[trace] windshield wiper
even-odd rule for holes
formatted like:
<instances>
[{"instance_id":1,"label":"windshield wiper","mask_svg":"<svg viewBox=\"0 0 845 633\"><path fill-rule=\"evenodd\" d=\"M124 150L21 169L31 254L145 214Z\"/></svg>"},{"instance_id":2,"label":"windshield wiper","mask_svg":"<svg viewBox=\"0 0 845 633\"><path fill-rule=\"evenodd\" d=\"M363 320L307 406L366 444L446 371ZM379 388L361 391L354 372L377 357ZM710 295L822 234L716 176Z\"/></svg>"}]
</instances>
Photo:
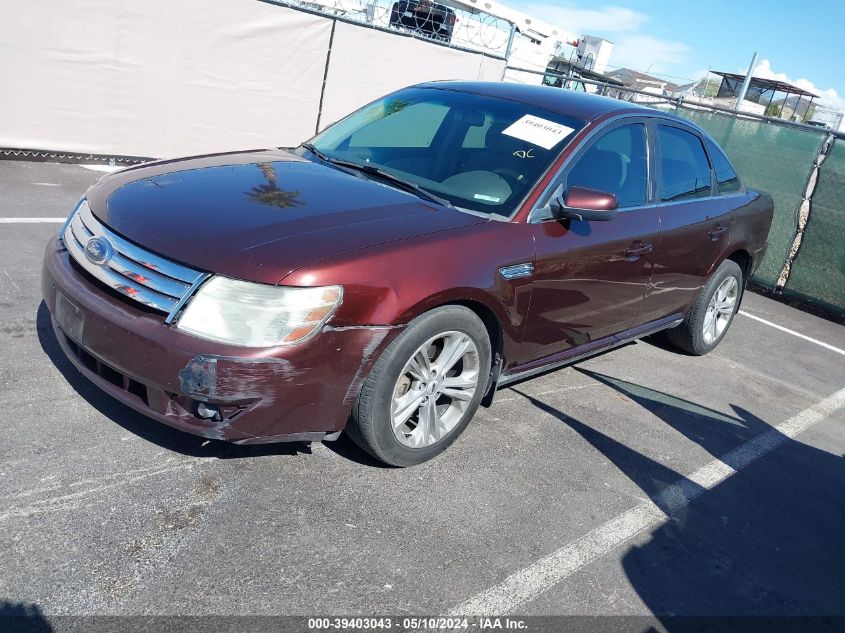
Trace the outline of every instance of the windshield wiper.
<instances>
[{"instance_id":1,"label":"windshield wiper","mask_svg":"<svg viewBox=\"0 0 845 633\"><path fill-rule=\"evenodd\" d=\"M324 153L311 143L306 142L299 145L301 147L308 150L316 156L322 161L328 162L331 160L329 156Z\"/></svg>"},{"instance_id":2,"label":"windshield wiper","mask_svg":"<svg viewBox=\"0 0 845 633\"><path fill-rule=\"evenodd\" d=\"M427 200L447 207L454 208L452 204L447 200L428 191L419 185L411 181L403 179L384 169L371 165L357 163L340 159L330 159L331 162L377 176L401 189L413 193L422 198Z\"/></svg>"},{"instance_id":3,"label":"windshield wiper","mask_svg":"<svg viewBox=\"0 0 845 633\"><path fill-rule=\"evenodd\" d=\"M388 171L373 165L362 164L329 156L317 148L311 143L304 143L300 145L314 154L320 160L327 163L375 176L387 181L401 189L415 194L424 199L451 208L455 208L449 201L430 192L413 182L399 177Z\"/></svg>"}]
</instances>

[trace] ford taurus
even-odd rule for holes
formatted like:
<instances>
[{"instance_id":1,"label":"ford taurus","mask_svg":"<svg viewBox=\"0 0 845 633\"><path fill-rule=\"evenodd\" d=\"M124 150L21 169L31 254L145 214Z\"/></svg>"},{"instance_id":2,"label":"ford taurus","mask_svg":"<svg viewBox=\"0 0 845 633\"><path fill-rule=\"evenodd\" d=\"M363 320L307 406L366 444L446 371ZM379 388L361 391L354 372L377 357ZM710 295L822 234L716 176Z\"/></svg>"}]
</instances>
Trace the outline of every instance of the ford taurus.
<instances>
[{"instance_id":1,"label":"ford taurus","mask_svg":"<svg viewBox=\"0 0 845 633\"><path fill-rule=\"evenodd\" d=\"M462 433L481 404L489 404L496 389L663 329L680 349L695 356L707 353L723 339L738 308L745 285L764 255L774 206L769 195L747 189L723 152L701 128L667 113L596 96L546 87L491 83L436 82L403 89L366 106L296 148L237 152L147 163L110 174L89 189L45 253L42 288L61 347L78 369L106 392L157 421L203 436L238 443L333 440L344 430L362 447L383 462L404 467L439 454Z\"/></svg>"}]
</instances>

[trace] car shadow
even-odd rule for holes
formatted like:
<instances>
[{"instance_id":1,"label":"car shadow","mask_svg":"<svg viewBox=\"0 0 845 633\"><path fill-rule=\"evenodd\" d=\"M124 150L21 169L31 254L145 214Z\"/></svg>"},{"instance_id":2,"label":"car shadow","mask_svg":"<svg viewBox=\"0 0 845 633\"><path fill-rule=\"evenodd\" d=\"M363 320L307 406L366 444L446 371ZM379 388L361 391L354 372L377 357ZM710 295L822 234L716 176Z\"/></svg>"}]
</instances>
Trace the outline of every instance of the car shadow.
<instances>
[{"instance_id":1,"label":"car shadow","mask_svg":"<svg viewBox=\"0 0 845 633\"><path fill-rule=\"evenodd\" d=\"M63 353L53 330L50 314L46 304L42 301L38 309L36 319L38 339L42 349L72 388L101 414L123 428L147 441L172 451L191 457L213 457L221 459L235 459L274 455L311 454L310 444L302 442L263 444L244 446L196 436L174 429L145 416L106 394L82 375Z\"/></svg>"},{"instance_id":2,"label":"car shadow","mask_svg":"<svg viewBox=\"0 0 845 633\"><path fill-rule=\"evenodd\" d=\"M373 457L358 446L355 443L346 433L342 433L337 440L323 443L326 448L343 458L363 466L385 469L392 469L396 467L384 463Z\"/></svg>"},{"instance_id":3,"label":"car shadow","mask_svg":"<svg viewBox=\"0 0 845 633\"><path fill-rule=\"evenodd\" d=\"M532 396L522 393L533 405L571 428L651 498L671 484L680 482L693 500L679 508L661 507L669 518L620 554L621 567L640 599L669 631L840 631L845 629L845 485L845 458L781 435L773 438L779 445L707 491L687 477ZM763 433L779 434L770 424L741 407L731 405L734 415L727 415L684 399L581 368L581 373L605 384L654 415L711 454L731 461L725 454ZM665 505L659 498L654 500L659 507Z\"/></svg>"},{"instance_id":4,"label":"car shadow","mask_svg":"<svg viewBox=\"0 0 845 633\"><path fill-rule=\"evenodd\" d=\"M50 633L55 630L37 604L0 600L0 631L13 631L17 633Z\"/></svg>"},{"instance_id":5,"label":"car shadow","mask_svg":"<svg viewBox=\"0 0 845 633\"><path fill-rule=\"evenodd\" d=\"M644 337L639 340L665 351L669 352L675 355L686 356L695 356L687 351L675 346L670 340L669 340L666 329Z\"/></svg>"}]
</instances>

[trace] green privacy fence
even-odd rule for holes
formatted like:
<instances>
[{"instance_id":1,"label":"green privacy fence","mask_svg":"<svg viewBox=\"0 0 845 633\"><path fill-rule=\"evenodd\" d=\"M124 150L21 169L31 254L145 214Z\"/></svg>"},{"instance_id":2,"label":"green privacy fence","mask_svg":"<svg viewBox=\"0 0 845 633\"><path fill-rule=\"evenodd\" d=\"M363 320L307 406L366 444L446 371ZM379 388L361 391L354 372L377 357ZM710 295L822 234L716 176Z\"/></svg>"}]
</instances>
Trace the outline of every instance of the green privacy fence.
<instances>
[{"instance_id":1,"label":"green privacy fence","mask_svg":"<svg viewBox=\"0 0 845 633\"><path fill-rule=\"evenodd\" d=\"M775 211L766 256L757 271L754 280L763 285L774 287L786 261L795 236L798 212L815 159L826 137L826 133L777 125L761 121L734 117L716 112L708 112L676 107L675 113L696 123L706 130L726 152L746 185L750 188L766 191L773 196Z\"/></svg>"},{"instance_id":2,"label":"green privacy fence","mask_svg":"<svg viewBox=\"0 0 845 633\"><path fill-rule=\"evenodd\" d=\"M774 216L765 257L754 275L754 281L764 286L819 304L845 316L845 135L828 130L796 125L769 118L735 113L716 106L684 103L683 99L669 96L657 97L653 94L568 74L509 67L505 70L543 74L545 83L572 90L595 92L608 97L647 104L662 110L668 110L697 124L708 132L728 154L743 181L749 188L762 190L771 194L774 202Z\"/></svg>"},{"instance_id":3,"label":"green privacy fence","mask_svg":"<svg viewBox=\"0 0 845 633\"><path fill-rule=\"evenodd\" d=\"M837 139L820 166L815 189L810 202L810 213L801 244L793 263L783 292L820 303L837 312L845 313L845 140Z\"/></svg>"}]
</instances>

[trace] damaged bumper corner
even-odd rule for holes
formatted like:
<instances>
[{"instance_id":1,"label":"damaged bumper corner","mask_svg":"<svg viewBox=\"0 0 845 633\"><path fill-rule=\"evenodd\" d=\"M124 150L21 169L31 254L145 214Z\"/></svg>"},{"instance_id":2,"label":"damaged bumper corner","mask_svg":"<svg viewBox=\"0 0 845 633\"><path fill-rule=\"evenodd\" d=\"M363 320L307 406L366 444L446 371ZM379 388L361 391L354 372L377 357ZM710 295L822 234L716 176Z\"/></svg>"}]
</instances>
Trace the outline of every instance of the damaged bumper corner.
<instances>
[{"instance_id":1,"label":"damaged bumper corner","mask_svg":"<svg viewBox=\"0 0 845 633\"><path fill-rule=\"evenodd\" d=\"M334 328L326 325L319 335L298 346L264 349L242 348L197 339L164 324L164 315L147 312L108 294L74 268L61 244L54 240L48 245L42 277L42 290L60 346L74 365L100 388L127 405L160 422L200 436L243 444L289 441L333 440L345 426L353 403L374 360L400 328L388 326Z\"/></svg>"}]
</instances>

